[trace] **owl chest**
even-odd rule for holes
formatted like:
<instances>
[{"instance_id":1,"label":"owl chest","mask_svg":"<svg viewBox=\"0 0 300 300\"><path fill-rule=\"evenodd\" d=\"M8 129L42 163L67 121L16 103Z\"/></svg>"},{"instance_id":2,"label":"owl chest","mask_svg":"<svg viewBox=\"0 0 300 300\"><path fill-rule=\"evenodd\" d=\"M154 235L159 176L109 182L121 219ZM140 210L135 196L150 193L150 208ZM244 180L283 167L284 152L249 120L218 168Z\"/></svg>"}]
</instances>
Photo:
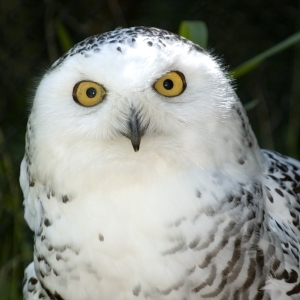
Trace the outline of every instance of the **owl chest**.
<instances>
[{"instance_id":1,"label":"owl chest","mask_svg":"<svg viewBox=\"0 0 300 300\"><path fill-rule=\"evenodd\" d=\"M108 193L95 193L88 196L74 197L68 196L68 201L64 201L66 198L56 196L40 197L39 227L35 237L35 262L39 276L46 282L51 282L60 290L64 285L71 286L80 293L85 282L104 293L108 293L106 299L112 299L110 293L114 294L116 289L110 290L110 285L117 285L121 291L125 285L130 287L130 293L138 293L139 285L143 284L145 292L154 289L159 289L163 290L182 283L185 274L193 265L187 252L187 243L195 242L199 233L193 229L192 220L196 218L201 208L201 202L195 186L176 185L173 181L172 184L152 187L145 190L139 187ZM174 267L178 269L175 273Z\"/></svg>"},{"instance_id":2,"label":"owl chest","mask_svg":"<svg viewBox=\"0 0 300 300\"><path fill-rule=\"evenodd\" d=\"M133 295L139 299L151 298L156 299L182 299L188 295L190 300L197 296L197 286L209 278L215 277L215 284L218 286L217 267L221 272L232 258L231 252L240 231L238 225L233 231L230 217L226 214L211 214L211 210L217 198L209 184L203 185L197 180L190 180L174 180L164 184L158 184L145 189L138 186L128 189L115 189L108 193L104 190L80 197L68 197L68 201L63 202L63 197L40 198L39 228L35 237L35 261L38 275L44 283L53 286L62 295L67 287L72 289L72 299L98 299L96 295L104 295L102 299L132 299ZM213 285L206 284L204 294L211 289ZM232 229L232 237L226 233ZM179 298L172 297L173 291ZM87 290L86 285L93 288Z\"/></svg>"}]
</instances>

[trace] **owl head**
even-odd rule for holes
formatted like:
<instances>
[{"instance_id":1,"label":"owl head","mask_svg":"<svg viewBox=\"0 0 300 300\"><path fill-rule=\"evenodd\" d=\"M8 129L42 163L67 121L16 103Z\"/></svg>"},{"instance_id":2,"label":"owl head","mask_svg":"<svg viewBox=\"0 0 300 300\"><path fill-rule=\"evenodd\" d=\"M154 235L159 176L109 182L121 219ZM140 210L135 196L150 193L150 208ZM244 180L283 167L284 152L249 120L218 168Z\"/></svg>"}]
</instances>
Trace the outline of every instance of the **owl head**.
<instances>
[{"instance_id":1,"label":"owl head","mask_svg":"<svg viewBox=\"0 0 300 300\"><path fill-rule=\"evenodd\" d=\"M52 65L43 77L37 89L34 99L30 122L33 129L32 148L39 166L43 166L43 174L51 173L54 164L62 167L60 172L73 166L92 169L96 167L106 166L117 160L122 165L132 162L152 164L156 159L172 164L199 166L203 168L224 167L233 163L242 167L246 164L255 164L257 144L246 117L227 76L214 58L197 45L173 33L155 28L134 27L127 29L119 29L103 34L90 37L78 44ZM46 160L50 160L54 163L45 165Z\"/></svg>"}]
</instances>

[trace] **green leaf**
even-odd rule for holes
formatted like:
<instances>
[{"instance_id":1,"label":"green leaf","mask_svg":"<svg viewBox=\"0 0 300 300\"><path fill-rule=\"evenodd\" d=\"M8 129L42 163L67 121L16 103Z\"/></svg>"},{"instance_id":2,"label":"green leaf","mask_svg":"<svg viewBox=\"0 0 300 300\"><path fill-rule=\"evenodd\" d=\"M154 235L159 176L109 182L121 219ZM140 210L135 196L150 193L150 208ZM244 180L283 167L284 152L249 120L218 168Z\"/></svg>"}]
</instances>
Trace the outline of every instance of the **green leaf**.
<instances>
[{"instance_id":1,"label":"green leaf","mask_svg":"<svg viewBox=\"0 0 300 300\"><path fill-rule=\"evenodd\" d=\"M231 71L231 75L235 78L241 77L255 68L266 59L284 50L300 41L300 32L298 32L278 44L247 61L243 63L242 64Z\"/></svg>"},{"instance_id":2,"label":"green leaf","mask_svg":"<svg viewBox=\"0 0 300 300\"><path fill-rule=\"evenodd\" d=\"M183 21L180 23L179 30L179 35L180 35L190 40L195 43L200 45L201 47L205 49L207 47L208 35L207 27L205 23L206 22L198 21Z\"/></svg>"},{"instance_id":3,"label":"green leaf","mask_svg":"<svg viewBox=\"0 0 300 300\"><path fill-rule=\"evenodd\" d=\"M63 51L66 52L71 48L73 47L73 43L69 33L64 25L60 21L56 21L56 31L58 40Z\"/></svg>"}]
</instances>

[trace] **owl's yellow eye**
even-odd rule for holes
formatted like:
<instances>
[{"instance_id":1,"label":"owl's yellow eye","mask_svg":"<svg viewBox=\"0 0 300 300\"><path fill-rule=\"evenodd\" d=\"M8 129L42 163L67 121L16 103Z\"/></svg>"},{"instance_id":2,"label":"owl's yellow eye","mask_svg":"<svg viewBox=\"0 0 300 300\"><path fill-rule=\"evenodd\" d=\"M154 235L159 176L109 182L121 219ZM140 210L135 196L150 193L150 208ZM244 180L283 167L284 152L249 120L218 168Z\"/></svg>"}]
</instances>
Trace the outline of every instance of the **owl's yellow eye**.
<instances>
[{"instance_id":1,"label":"owl's yellow eye","mask_svg":"<svg viewBox=\"0 0 300 300\"><path fill-rule=\"evenodd\" d=\"M162 95L168 97L174 97L180 95L184 91L186 87L186 83L184 75L181 72L177 71L171 71L162 76L162 77L155 82L154 87L157 92Z\"/></svg>"},{"instance_id":2,"label":"owl's yellow eye","mask_svg":"<svg viewBox=\"0 0 300 300\"><path fill-rule=\"evenodd\" d=\"M89 81L80 81L74 86L73 91L73 97L74 101L83 106L90 107L95 105L99 103L103 100L106 93L104 87L101 85L95 82Z\"/></svg>"}]
</instances>

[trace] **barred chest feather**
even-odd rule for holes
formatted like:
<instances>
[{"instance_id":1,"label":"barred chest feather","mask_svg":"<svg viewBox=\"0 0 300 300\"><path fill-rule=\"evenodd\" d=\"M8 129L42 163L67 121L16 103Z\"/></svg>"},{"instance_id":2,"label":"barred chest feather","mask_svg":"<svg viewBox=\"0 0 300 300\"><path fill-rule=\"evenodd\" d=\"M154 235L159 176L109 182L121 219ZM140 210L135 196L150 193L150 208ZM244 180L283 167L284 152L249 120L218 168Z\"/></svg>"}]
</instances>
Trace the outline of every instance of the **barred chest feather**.
<instances>
[{"instance_id":1,"label":"barred chest feather","mask_svg":"<svg viewBox=\"0 0 300 300\"><path fill-rule=\"evenodd\" d=\"M35 182L34 190L37 200L38 224L35 234L35 252L34 256L35 270L47 298L51 299L123 299L172 299L176 300L215 299L269 299L269 293L264 289L271 275L276 279L288 278L294 274L288 274L283 265L283 253L279 242L270 229L264 201L264 188L257 180L247 184L240 183L221 173L195 170L194 171L164 174L166 179L157 178L156 184L144 182L113 190L108 186L98 189L102 192L72 195L58 193L50 188Z\"/></svg>"}]
</instances>

